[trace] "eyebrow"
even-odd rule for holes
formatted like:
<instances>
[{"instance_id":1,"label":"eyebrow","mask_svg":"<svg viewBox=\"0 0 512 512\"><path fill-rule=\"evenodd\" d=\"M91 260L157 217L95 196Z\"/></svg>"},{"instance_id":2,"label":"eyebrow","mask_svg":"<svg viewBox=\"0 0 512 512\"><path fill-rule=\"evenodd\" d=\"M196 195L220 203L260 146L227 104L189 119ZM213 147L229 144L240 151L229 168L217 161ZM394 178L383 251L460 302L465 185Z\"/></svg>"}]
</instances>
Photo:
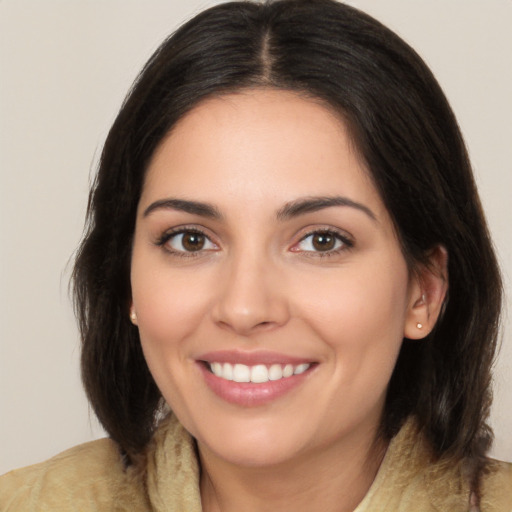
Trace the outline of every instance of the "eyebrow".
<instances>
[{"instance_id":1,"label":"eyebrow","mask_svg":"<svg viewBox=\"0 0 512 512\"><path fill-rule=\"evenodd\" d=\"M318 211L327 208L339 206L354 208L363 212L370 218L375 221L377 220L376 215L367 206L342 196L330 196L328 197L308 197L289 202L277 212L277 218L280 220L284 220L301 215Z\"/></svg>"},{"instance_id":2,"label":"eyebrow","mask_svg":"<svg viewBox=\"0 0 512 512\"><path fill-rule=\"evenodd\" d=\"M222 216L218 209L213 205L208 203L187 200L167 198L167 199L158 200L154 202L145 209L143 213L143 217L146 217L154 211L159 209L168 210L176 210L209 218L218 220L222 218Z\"/></svg>"},{"instance_id":3,"label":"eyebrow","mask_svg":"<svg viewBox=\"0 0 512 512\"><path fill-rule=\"evenodd\" d=\"M367 206L342 196L331 196L329 197L308 197L295 200L287 203L277 211L276 218L279 220L285 220L309 213L332 207L341 206L354 208L361 211L376 222L376 215ZM143 217L146 217L156 210L175 210L217 220L221 220L223 217L217 207L209 203L179 199L168 198L155 201L144 210Z\"/></svg>"}]
</instances>

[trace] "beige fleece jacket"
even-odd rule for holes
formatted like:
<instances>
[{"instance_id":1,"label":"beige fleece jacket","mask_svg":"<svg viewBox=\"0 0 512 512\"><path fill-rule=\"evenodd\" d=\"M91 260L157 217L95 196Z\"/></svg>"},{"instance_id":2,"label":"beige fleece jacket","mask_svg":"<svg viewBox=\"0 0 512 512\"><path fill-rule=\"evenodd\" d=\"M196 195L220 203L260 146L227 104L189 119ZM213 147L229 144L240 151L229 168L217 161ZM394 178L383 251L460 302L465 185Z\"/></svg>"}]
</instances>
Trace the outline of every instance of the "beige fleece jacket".
<instances>
[{"instance_id":1,"label":"beige fleece jacket","mask_svg":"<svg viewBox=\"0 0 512 512\"><path fill-rule=\"evenodd\" d=\"M147 469L143 477L124 469L116 444L108 439L90 442L68 450L43 463L10 472L0 478L0 512L108 512L200 512L199 469L193 440L172 415L159 428L149 448ZM463 477L461 467L440 463L430 463L429 450L412 423L408 422L391 442L378 474L369 491L354 512L470 512L468 485ZM484 480L481 512L512 512L512 465L492 461Z\"/></svg>"}]
</instances>

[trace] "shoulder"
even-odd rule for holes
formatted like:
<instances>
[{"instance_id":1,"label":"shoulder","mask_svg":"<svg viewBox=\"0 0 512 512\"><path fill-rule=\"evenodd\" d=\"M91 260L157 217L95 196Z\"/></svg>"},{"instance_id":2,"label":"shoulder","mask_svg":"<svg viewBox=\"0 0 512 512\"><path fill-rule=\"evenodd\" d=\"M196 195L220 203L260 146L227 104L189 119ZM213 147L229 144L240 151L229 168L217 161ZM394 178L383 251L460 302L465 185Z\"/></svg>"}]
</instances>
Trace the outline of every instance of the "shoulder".
<instances>
[{"instance_id":1,"label":"shoulder","mask_svg":"<svg viewBox=\"0 0 512 512\"><path fill-rule=\"evenodd\" d=\"M428 443L414 421L408 421L396 437L392 440L385 458L373 485L357 512L393 510L397 512L407 512L411 510L425 512L468 512L470 508L471 492L468 477L469 473L466 461L454 461L450 459L435 459ZM481 486L481 502L480 511L485 512L512 512L512 465L490 460L482 477Z\"/></svg>"},{"instance_id":2,"label":"shoulder","mask_svg":"<svg viewBox=\"0 0 512 512\"><path fill-rule=\"evenodd\" d=\"M7 512L21 511L34 512L50 511L55 512L73 510L97 512L116 510L138 510L135 505L144 498L137 495L137 488L128 484L129 474L125 471L117 445L109 439L102 439L74 447L42 463L12 471L0 477L0 510ZM127 500L132 502L133 508L122 508L121 504L125 499L118 500L128 490L131 495Z\"/></svg>"},{"instance_id":3,"label":"shoulder","mask_svg":"<svg viewBox=\"0 0 512 512\"><path fill-rule=\"evenodd\" d=\"M486 471L483 476L482 481L482 490L481 507L482 511L498 512L505 511L512 511L512 464L493 460L491 460Z\"/></svg>"},{"instance_id":4,"label":"shoulder","mask_svg":"<svg viewBox=\"0 0 512 512\"><path fill-rule=\"evenodd\" d=\"M423 472L424 480L431 503L436 505L436 510L442 510L446 503L459 503L460 510L470 510L471 494L468 478L468 465L465 460L451 465L449 461L442 461L428 465ZM510 464L493 460L489 460L482 474L480 482L480 507L476 509L485 512L512 512L512 465ZM453 510L458 510L454 506Z\"/></svg>"},{"instance_id":5,"label":"shoulder","mask_svg":"<svg viewBox=\"0 0 512 512\"><path fill-rule=\"evenodd\" d=\"M419 458L420 464L424 465L422 470L418 468L418 472L421 476L431 504L435 505L435 510L441 511L446 510L446 505L450 504L449 510L459 510L463 511L472 510L471 505L473 498L469 481L472 463L465 459L456 462L449 459L442 459L435 462L428 456ZM481 474L479 490L480 498L480 507L474 509L484 512L512 512L512 465L504 462L488 459L484 469ZM430 453L426 449L425 454Z\"/></svg>"}]
</instances>

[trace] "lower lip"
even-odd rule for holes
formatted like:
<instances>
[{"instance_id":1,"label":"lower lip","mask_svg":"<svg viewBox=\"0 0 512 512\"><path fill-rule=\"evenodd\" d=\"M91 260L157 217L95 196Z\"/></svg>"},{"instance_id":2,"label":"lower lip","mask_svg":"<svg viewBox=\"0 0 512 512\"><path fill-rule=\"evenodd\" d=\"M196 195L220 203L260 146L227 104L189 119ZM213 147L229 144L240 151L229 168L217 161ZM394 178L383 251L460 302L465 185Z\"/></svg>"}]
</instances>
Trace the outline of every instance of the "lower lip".
<instances>
[{"instance_id":1,"label":"lower lip","mask_svg":"<svg viewBox=\"0 0 512 512\"><path fill-rule=\"evenodd\" d=\"M274 381L270 381L263 383L239 383L234 381L230 381L216 376L209 370L203 362L198 363L206 383L215 394L227 402L233 404L245 407L253 407L267 404L277 399L291 391L302 383L309 375L312 367L308 368L304 373Z\"/></svg>"}]
</instances>

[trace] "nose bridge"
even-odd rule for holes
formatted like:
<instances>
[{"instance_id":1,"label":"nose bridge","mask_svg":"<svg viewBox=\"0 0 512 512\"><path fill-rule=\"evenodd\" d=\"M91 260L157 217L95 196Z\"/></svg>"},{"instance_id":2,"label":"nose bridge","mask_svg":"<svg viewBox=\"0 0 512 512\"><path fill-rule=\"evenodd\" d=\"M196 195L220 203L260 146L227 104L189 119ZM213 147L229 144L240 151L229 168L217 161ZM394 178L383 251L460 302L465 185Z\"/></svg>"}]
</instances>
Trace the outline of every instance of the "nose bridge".
<instances>
[{"instance_id":1,"label":"nose bridge","mask_svg":"<svg viewBox=\"0 0 512 512\"><path fill-rule=\"evenodd\" d=\"M234 251L226 260L222 283L220 283L217 301L214 311L215 320L223 326L228 327L240 334L247 335L253 331L280 325L286 322L288 315L288 307L285 295L279 285L279 270L273 258L262 248L246 247L238 251Z\"/></svg>"}]
</instances>

